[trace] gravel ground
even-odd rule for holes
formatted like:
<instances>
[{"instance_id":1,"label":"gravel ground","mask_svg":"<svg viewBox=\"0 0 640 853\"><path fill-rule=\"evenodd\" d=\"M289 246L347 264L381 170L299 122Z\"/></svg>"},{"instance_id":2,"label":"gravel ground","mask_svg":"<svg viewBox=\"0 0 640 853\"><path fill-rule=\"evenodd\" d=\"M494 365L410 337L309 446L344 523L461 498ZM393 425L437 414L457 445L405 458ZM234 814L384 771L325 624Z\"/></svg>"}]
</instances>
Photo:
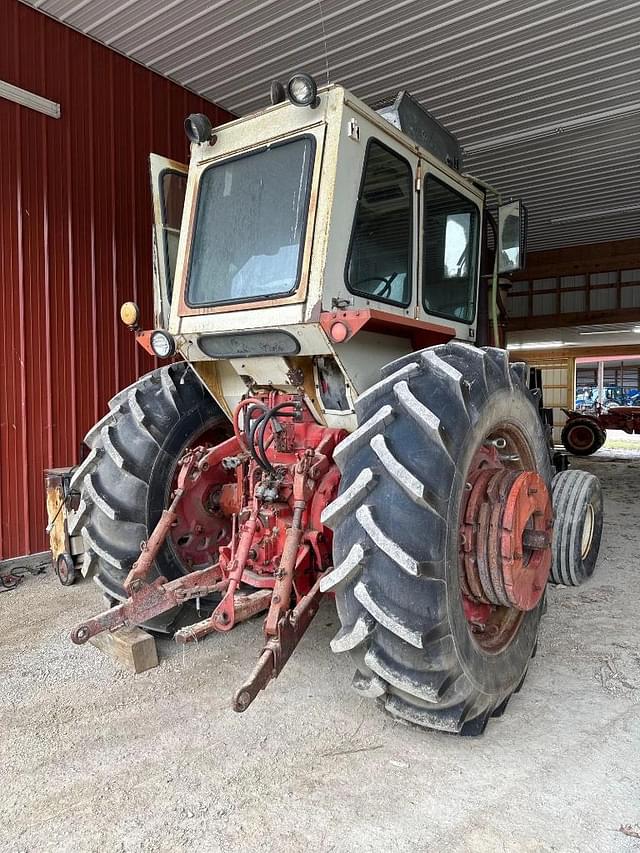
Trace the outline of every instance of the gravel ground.
<instances>
[{"instance_id":1,"label":"gravel ground","mask_svg":"<svg viewBox=\"0 0 640 853\"><path fill-rule=\"evenodd\" d=\"M302 851L453 851L593 851L640 851L640 781L640 657L637 622L640 455L605 449L579 466L600 474L606 493L606 528L596 577L579 589L551 588L539 649L522 692L513 698L504 717L492 721L483 738L468 739L414 730L398 724L350 690L350 661L331 654L327 643L338 627L332 605L327 601L283 674L242 716L229 709L230 693L252 666L260 645L260 623L255 621L186 649L166 640L159 642L160 667L136 677L124 672L92 647L74 647L67 639L69 628L100 607L98 592L90 581L64 589L52 574L29 576L18 590L0 596L0 707L4 724L0 745L0 851Z\"/></svg>"}]
</instances>

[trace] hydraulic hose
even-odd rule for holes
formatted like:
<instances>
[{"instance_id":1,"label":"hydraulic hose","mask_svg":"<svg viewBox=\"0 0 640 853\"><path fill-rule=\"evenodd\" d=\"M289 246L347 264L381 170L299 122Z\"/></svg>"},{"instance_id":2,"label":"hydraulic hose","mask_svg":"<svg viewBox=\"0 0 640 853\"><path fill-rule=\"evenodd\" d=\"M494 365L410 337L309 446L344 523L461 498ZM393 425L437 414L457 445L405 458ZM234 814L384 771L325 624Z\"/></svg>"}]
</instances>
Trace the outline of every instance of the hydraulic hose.
<instances>
[{"instance_id":1,"label":"hydraulic hose","mask_svg":"<svg viewBox=\"0 0 640 853\"><path fill-rule=\"evenodd\" d=\"M294 402L289 401L278 404L270 409L258 420L253 432L252 448L256 455L256 461L266 470L273 475L277 473L266 457L266 450L264 442L266 428L269 422L274 419L276 414L280 413L280 417L291 417L295 416L295 412L283 412L282 409L297 405ZM258 448L254 447L257 441Z\"/></svg>"}]
</instances>

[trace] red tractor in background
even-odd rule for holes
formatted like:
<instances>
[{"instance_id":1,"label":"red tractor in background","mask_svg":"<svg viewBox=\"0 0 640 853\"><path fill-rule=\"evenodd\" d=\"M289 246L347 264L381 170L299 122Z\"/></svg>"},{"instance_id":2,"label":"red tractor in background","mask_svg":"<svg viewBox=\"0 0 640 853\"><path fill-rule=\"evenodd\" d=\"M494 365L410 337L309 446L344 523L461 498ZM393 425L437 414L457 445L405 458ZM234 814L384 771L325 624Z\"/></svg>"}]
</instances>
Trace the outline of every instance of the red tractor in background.
<instances>
[{"instance_id":1,"label":"red tractor in background","mask_svg":"<svg viewBox=\"0 0 640 853\"><path fill-rule=\"evenodd\" d=\"M603 446L606 440L606 429L619 430L631 435L640 434L640 406L609 406L605 408L597 403L594 412L590 413L566 409L562 409L568 419L563 428L561 436L562 443L568 452L578 456L587 456L593 454Z\"/></svg>"}]
</instances>

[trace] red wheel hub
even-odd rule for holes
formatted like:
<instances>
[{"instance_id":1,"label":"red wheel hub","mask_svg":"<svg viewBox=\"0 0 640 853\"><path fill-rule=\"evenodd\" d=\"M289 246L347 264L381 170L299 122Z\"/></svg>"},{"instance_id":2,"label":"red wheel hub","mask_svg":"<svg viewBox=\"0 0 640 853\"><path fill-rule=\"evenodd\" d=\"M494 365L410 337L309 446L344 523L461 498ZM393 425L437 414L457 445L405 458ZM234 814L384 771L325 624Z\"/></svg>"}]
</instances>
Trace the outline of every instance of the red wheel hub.
<instances>
[{"instance_id":1,"label":"red wheel hub","mask_svg":"<svg viewBox=\"0 0 640 853\"><path fill-rule=\"evenodd\" d=\"M218 476L210 478L202 478L196 486L186 494L181 503L176 521L170 532L170 539L172 547L187 569L196 569L216 563L220 546L228 542L231 535L231 519L225 516L219 507L217 497L220 487L230 479L228 472L220 469Z\"/></svg>"},{"instance_id":2,"label":"red wheel hub","mask_svg":"<svg viewBox=\"0 0 640 853\"><path fill-rule=\"evenodd\" d=\"M233 473L226 470L221 465L217 465L200 478L195 486L186 493L181 501L176 520L171 528L169 536L170 546L187 571L199 569L217 562L219 548L228 542L231 536L231 520L221 504L223 486L233 481ZM212 429L197 436L181 455L197 446L211 447L219 444L226 439L226 431L221 429ZM171 486L171 495L177 486L179 463L175 470Z\"/></svg>"},{"instance_id":3,"label":"red wheel hub","mask_svg":"<svg viewBox=\"0 0 640 853\"><path fill-rule=\"evenodd\" d=\"M492 611L487 605L499 606L525 611L535 608L543 593L551 565L551 531L553 520L551 501L545 482L536 472L507 469L492 459L468 477L468 494L461 527L461 585L464 596L470 600L464 604L469 621L482 621L483 604L485 617Z\"/></svg>"}]
</instances>

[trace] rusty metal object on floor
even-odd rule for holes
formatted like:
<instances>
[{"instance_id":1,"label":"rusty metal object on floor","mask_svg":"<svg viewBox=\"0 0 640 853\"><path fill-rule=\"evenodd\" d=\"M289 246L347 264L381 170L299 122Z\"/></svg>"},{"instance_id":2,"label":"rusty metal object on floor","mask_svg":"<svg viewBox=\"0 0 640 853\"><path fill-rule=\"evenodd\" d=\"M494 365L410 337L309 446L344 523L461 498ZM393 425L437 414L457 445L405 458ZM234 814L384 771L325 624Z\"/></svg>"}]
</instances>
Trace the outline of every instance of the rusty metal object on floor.
<instances>
[{"instance_id":1,"label":"rusty metal object on floor","mask_svg":"<svg viewBox=\"0 0 640 853\"><path fill-rule=\"evenodd\" d=\"M0 574L0 593L14 590L24 579L25 571L18 569L17 570L13 570Z\"/></svg>"},{"instance_id":2,"label":"rusty metal object on floor","mask_svg":"<svg viewBox=\"0 0 640 853\"><path fill-rule=\"evenodd\" d=\"M233 608L233 623L236 624L249 619L268 608L272 595L271 590L260 590L246 595L237 595L230 600ZM221 630L214 618L210 617L197 623L183 627L174 634L175 641L182 644L197 641L216 631Z\"/></svg>"}]
</instances>

